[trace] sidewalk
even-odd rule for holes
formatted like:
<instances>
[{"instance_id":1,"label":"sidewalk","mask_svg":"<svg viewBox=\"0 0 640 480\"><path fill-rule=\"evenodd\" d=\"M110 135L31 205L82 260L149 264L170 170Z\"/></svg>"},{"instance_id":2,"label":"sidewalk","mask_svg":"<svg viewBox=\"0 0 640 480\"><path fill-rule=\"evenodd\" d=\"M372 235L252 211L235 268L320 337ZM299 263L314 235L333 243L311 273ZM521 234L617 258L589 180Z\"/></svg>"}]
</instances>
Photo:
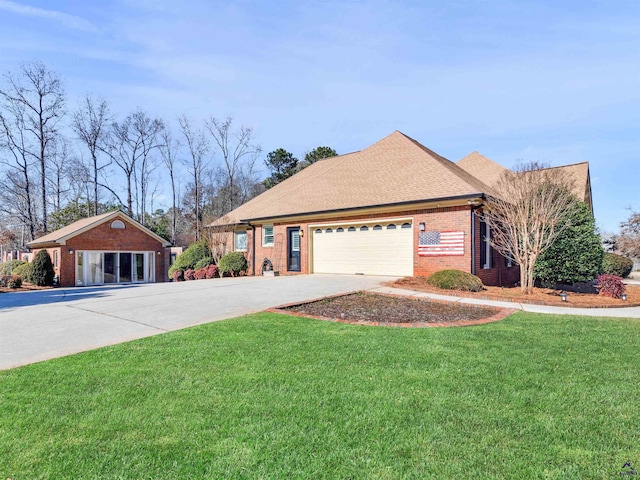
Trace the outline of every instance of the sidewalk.
<instances>
[{"instance_id":1,"label":"sidewalk","mask_svg":"<svg viewBox=\"0 0 640 480\"><path fill-rule=\"evenodd\" d=\"M486 305L504 308L508 308L536 313L601 317L640 318L640 307L604 308L578 308L538 305L527 304L460 297L453 295L444 295L382 286L368 290L373 292L380 293L410 296L418 298L423 298L446 301L456 302L475 305Z\"/></svg>"}]
</instances>

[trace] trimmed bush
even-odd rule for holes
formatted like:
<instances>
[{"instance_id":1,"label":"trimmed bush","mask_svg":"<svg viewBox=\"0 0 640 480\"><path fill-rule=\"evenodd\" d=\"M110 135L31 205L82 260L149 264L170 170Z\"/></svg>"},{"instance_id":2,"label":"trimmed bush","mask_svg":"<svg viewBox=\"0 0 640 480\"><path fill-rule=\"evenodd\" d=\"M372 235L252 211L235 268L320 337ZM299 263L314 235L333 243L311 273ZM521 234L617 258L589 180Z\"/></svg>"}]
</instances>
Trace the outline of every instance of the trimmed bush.
<instances>
[{"instance_id":1,"label":"trimmed bush","mask_svg":"<svg viewBox=\"0 0 640 480\"><path fill-rule=\"evenodd\" d=\"M37 286L52 286L55 274L53 264L50 256L46 250L39 250L31 263L30 269L29 282Z\"/></svg>"},{"instance_id":2,"label":"trimmed bush","mask_svg":"<svg viewBox=\"0 0 640 480\"><path fill-rule=\"evenodd\" d=\"M192 269L186 269L184 272L184 280L190 281L191 280L195 280L195 271Z\"/></svg>"},{"instance_id":3,"label":"trimmed bush","mask_svg":"<svg viewBox=\"0 0 640 480\"><path fill-rule=\"evenodd\" d=\"M12 289L16 289L21 287L23 282L22 278L18 275L12 275L8 281L7 283L7 287Z\"/></svg>"},{"instance_id":4,"label":"trimmed bush","mask_svg":"<svg viewBox=\"0 0 640 480\"><path fill-rule=\"evenodd\" d=\"M613 275L603 274L597 277L597 282L596 287L599 291L599 294L605 296L615 298L620 298L626 289L621 277Z\"/></svg>"},{"instance_id":5,"label":"trimmed bush","mask_svg":"<svg viewBox=\"0 0 640 480\"><path fill-rule=\"evenodd\" d=\"M174 282L179 282L184 281L184 274L183 270L177 269L173 271L172 277Z\"/></svg>"},{"instance_id":6,"label":"trimmed bush","mask_svg":"<svg viewBox=\"0 0 640 480\"><path fill-rule=\"evenodd\" d=\"M194 276L196 280L206 279L206 267L202 268L200 268L196 270L195 271Z\"/></svg>"},{"instance_id":7,"label":"trimmed bush","mask_svg":"<svg viewBox=\"0 0 640 480\"><path fill-rule=\"evenodd\" d=\"M14 273L13 270L21 265L28 263L21 260L14 260L0 264L0 274L3 274L10 275Z\"/></svg>"},{"instance_id":8,"label":"trimmed bush","mask_svg":"<svg viewBox=\"0 0 640 480\"><path fill-rule=\"evenodd\" d=\"M458 270L441 270L433 274L427 279L427 283L436 287L449 290L456 290L476 292L483 290L484 286L480 278L476 276L466 272Z\"/></svg>"},{"instance_id":9,"label":"trimmed bush","mask_svg":"<svg viewBox=\"0 0 640 480\"><path fill-rule=\"evenodd\" d=\"M22 263L14 268L12 272L12 275L17 275L19 276L26 281L30 281L31 271L31 264L27 262L22 262Z\"/></svg>"},{"instance_id":10,"label":"trimmed bush","mask_svg":"<svg viewBox=\"0 0 640 480\"><path fill-rule=\"evenodd\" d=\"M196 264L203 259L211 257L211 253L207 245L204 241L200 241L194 243L187 248L183 253L178 256L168 272L170 277L173 277L173 272L178 269L180 270L195 269Z\"/></svg>"},{"instance_id":11,"label":"trimmed bush","mask_svg":"<svg viewBox=\"0 0 640 480\"><path fill-rule=\"evenodd\" d=\"M243 272L247 272L248 266L247 261L242 252L230 252L225 255L220 259L219 266L219 271L222 273L230 273L234 277Z\"/></svg>"},{"instance_id":12,"label":"trimmed bush","mask_svg":"<svg viewBox=\"0 0 640 480\"><path fill-rule=\"evenodd\" d=\"M208 265L205 269L206 273L206 278L209 279L218 277L218 266L216 265L210 264L212 265Z\"/></svg>"},{"instance_id":13,"label":"trimmed bush","mask_svg":"<svg viewBox=\"0 0 640 480\"><path fill-rule=\"evenodd\" d=\"M0 287L7 287L9 281L11 277L11 275L4 274L0 274Z\"/></svg>"},{"instance_id":14,"label":"trimmed bush","mask_svg":"<svg viewBox=\"0 0 640 480\"><path fill-rule=\"evenodd\" d=\"M604 252L601 243L601 239L596 230L595 220L591 213L591 209L582 201L571 215L570 226L561 232L550 247L537 259L534 269L534 276L545 284L553 284L557 283L570 284L591 281L601 272L602 262Z\"/></svg>"},{"instance_id":15,"label":"trimmed bush","mask_svg":"<svg viewBox=\"0 0 640 480\"><path fill-rule=\"evenodd\" d=\"M602 264L602 274L613 275L623 278L626 278L631 273L633 266L633 260L617 254L611 253L605 253Z\"/></svg>"},{"instance_id":16,"label":"trimmed bush","mask_svg":"<svg viewBox=\"0 0 640 480\"><path fill-rule=\"evenodd\" d=\"M211 257L205 257L198 261L194 266L194 270L196 270L207 267L208 266L215 263L214 259Z\"/></svg>"}]
</instances>

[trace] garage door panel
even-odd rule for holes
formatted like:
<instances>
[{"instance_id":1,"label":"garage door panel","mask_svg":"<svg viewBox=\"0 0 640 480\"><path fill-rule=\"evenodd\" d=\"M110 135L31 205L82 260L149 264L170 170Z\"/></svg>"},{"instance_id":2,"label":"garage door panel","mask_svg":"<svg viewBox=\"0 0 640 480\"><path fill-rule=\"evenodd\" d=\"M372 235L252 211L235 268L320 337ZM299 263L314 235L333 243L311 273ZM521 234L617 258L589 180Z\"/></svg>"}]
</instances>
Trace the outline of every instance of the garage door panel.
<instances>
[{"instance_id":1,"label":"garage door panel","mask_svg":"<svg viewBox=\"0 0 640 480\"><path fill-rule=\"evenodd\" d=\"M360 230L360 225L354 225L355 231L347 231L351 225L343 226L344 232L336 232L337 226L329 226L313 229L313 272L318 273L335 273L350 274L359 273L373 275L408 276L413 274L413 228L405 228L387 229L387 224L380 224L382 229L373 230L374 225L368 225L368 230ZM333 231L327 233L328 227Z\"/></svg>"}]
</instances>

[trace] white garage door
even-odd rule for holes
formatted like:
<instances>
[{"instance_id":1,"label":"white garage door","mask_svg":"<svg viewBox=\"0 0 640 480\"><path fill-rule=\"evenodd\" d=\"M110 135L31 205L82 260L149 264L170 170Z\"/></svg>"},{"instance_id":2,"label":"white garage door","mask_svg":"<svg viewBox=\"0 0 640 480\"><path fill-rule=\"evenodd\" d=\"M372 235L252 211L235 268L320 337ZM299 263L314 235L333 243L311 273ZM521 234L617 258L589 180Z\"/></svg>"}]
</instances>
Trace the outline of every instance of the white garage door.
<instances>
[{"instance_id":1,"label":"white garage door","mask_svg":"<svg viewBox=\"0 0 640 480\"><path fill-rule=\"evenodd\" d=\"M326 226L312 226L311 230L313 237L313 272L318 273L329 273L404 276L413 276L413 230L411 221L402 220L397 222L345 224Z\"/></svg>"}]
</instances>

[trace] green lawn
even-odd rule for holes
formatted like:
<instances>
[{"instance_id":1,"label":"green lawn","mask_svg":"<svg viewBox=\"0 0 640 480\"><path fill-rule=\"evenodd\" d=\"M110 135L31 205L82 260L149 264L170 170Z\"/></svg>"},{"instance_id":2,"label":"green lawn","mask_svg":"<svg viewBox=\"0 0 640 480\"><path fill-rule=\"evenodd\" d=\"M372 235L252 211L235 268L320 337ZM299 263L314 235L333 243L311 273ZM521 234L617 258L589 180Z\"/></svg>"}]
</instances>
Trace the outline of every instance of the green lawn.
<instances>
[{"instance_id":1,"label":"green lawn","mask_svg":"<svg viewBox=\"0 0 640 480\"><path fill-rule=\"evenodd\" d=\"M0 373L0 479L50 479L327 478L617 478L626 460L640 471L640 321L517 314L501 322L476 327L411 329L346 325L264 313L198 327Z\"/></svg>"}]
</instances>

